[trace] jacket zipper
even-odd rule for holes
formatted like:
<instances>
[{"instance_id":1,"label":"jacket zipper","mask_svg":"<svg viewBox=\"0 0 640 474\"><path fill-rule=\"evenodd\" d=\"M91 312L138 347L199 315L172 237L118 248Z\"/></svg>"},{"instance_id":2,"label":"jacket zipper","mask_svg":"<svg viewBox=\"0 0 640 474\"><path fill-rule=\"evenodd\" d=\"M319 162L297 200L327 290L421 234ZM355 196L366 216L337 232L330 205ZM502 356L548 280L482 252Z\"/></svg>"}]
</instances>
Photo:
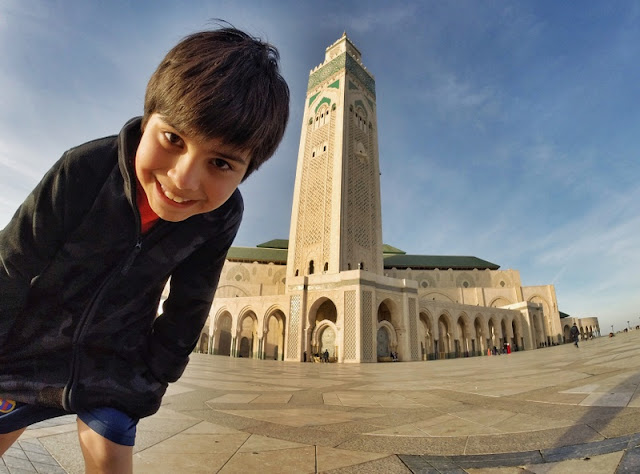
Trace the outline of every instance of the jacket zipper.
<instances>
[{"instance_id":1,"label":"jacket zipper","mask_svg":"<svg viewBox=\"0 0 640 474\"><path fill-rule=\"evenodd\" d=\"M63 390L62 402L63 408L67 411L73 411L71 400L73 395L73 390L77 383L77 378L79 370L79 352L78 348L79 344L84 338L86 330L95 314L98 303L101 299L106 289L117 274L126 275L142 248L142 239L138 234L137 242L132 250L124 261L123 265L119 268L114 269L104 281L88 305L79 323L72 340L72 356L70 376L68 381Z\"/></svg>"}]
</instances>

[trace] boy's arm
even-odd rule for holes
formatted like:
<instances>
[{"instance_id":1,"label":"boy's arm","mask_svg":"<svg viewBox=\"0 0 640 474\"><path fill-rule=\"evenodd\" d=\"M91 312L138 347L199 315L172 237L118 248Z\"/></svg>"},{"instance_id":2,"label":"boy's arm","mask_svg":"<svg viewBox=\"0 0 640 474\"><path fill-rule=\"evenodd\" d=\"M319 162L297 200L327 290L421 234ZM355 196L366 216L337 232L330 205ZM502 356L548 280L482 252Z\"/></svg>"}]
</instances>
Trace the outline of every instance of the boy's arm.
<instances>
[{"instance_id":1,"label":"boy's arm","mask_svg":"<svg viewBox=\"0 0 640 474\"><path fill-rule=\"evenodd\" d=\"M189 355L197 344L203 327L206 322L228 250L234 239L240 224L242 213L242 201L238 191L233 204L237 209L219 236L208 241L180 265L171 275L169 296L163 306L163 312L155 321L149 343L149 351L145 359L155 377L164 382L174 382L181 376L189 360Z\"/></svg>"},{"instance_id":2,"label":"boy's arm","mask_svg":"<svg viewBox=\"0 0 640 474\"><path fill-rule=\"evenodd\" d=\"M0 291L2 295L2 303L0 307L0 338L5 335L13 320L23 307L33 279L38 276L55 254L63 242L66 231L71 219L65 204L68 192L73 181L65 154L47 173L18 209L10 222L0 233Z\"/></svg>"}]
</instances>

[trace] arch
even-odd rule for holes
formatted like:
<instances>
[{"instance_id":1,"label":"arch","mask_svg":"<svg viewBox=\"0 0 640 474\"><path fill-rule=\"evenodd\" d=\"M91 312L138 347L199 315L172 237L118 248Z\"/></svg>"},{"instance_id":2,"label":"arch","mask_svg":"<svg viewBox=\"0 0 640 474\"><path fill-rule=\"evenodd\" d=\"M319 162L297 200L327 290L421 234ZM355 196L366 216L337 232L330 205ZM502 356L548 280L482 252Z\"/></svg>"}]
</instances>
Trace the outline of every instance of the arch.
<instances>
[{"instance_id":1,"label":"arch","mask_svg":"<svg viewBox=\"0 0 640 474\"><path fill-rule=\"evenodd\" d=\"M423 295L421 298L424 301L436 301L455 302L452 298L443 293L435 291L431 291Z\"/></svg>"},{"instance_id":2,"label":"arch","mask_svg":"<svg viewBox=\"0 0 640 474\"><path fill-rule=\"evenodd\" d=\"M442 359L445 358L449 358L453 357L453 338L451 333L453 324L452 326L451 316L446 312L442 312L438 318L438 357Z\"/></svg>"},{"instance_id":3,"label":"arch","mask_svg":"<svg viewBox=\"0 0 640 474\"><path fill-rule=\"evenodd\" d=\"M330 360L336 360L338 355L338 328L334 323L328 320L323 320L313 330L311 337L311 341L312 351L314 355L321 356L326 349L329 353Z\"/></svg>"},{"instance_id":4,"label":"arch","mask_svg":"<svg viewBox=\"0 0 640 474\"><path fill-rule=\"evenodd\" d=\"M237 336L236 340L239 341L236 353L238 357L249 358L253 358L257 356L256 352L258 339L257 322L257 315L251 310L245 310L240 316L237 329Z\"/></svg>"},{"instance_id":5,"label":"arch","mask_svg":"<svg viewBox=\"0 0 640 474\"><path fill-rule=\"evenodd\" d=\"M487 347L486 341L487 339L487 334L485 329L486 325L483 317L479 314L477 314L474 320L474 329L476 344L476 355L482 355L486 353Z\"/></svg>"},{"instance_id":6,"label":"arch","mask_svg":"<svg viewBox=\"0 0 640 474\"><path fill-rule=\"evenodd\" d=\"M209 347L209 337L208 330L203 330L203 332L201 333L198 345L198 352L201 353L208 353Z\"/></svg>"},{"instance_id":7,"label":"arch","mask_svg":"<svg viewBox=\"0 0 640 474\"><path fill-rule=\"evenodd\" d=\"M315 319L316 323L324 320L328 320L335 324L337 321L337 309L335 305L331 299L327 299L319 306L316 312Z\"/></svg>"},{"instance_id":8,"label":"arch","mask_svg":"<svg viewBox=\"0 0 640 474\"><path fill-rule=\"evenodd\" d=\"M262 359L284 360L284 340L286 324L286 318L283 312L278 308L267 313L265 320L266 324L264 326L262 355Z\"/></svg>"},{"instance_id":9,"label":"arch","mask_svg":"<svg viewBox=\"0 0 640 474\"><path fill-rule=\"evenodd\" d=\"M396 331L391 322L384 320L378 323L376 337L376 350L378 361L387 360L391 357L391 353L397 351L398 343Z\"/></svg>"},{"instance_id":10,"label":"arch","mask_svg":"<svg viewBox=\"0 0 640 474\"><path fill-rule=\"evenodd\" d=\"M419 323L418 327L420 344L422 357L422 360L429 360L435 358L434 349L434 338L432 318L428 311L424 310L420 310L419 315Z\"/></svg>"},{"instance_id":11,"label":"arch","mask_svg":"<svg viewBox=\"0 0 640 474\"><path fill-rule=\"evenodd\" d=\"M234 285L229 285L221 284L217 289L215 294L215 298L245 297L249 295L246 290L238 286Z\"/></svg>"},{"instance_id":12,"label":"arch","mask_svg":"<svg viewBox=\"0 0 640 474\"><path fill-rule=\"evenodd\" d=\"M456 333L457 337L455 341L455 348L456 357L469 357L469 355L473 353L474 349L473 350L474 343L472 343L472 334L470 321L468 315L463 312L458 317L456 323Z\"/></svg>"},{"instance_id":13,"label":"arch","mask_svg":"<svg viewBox=\"0 0 640 474\"><path fill-rule=\"evenodd\" d=\"M547 340L546 339L546 335L551 335L551 328L550 324L551 318L551 306L544 297L538 294L535 294L529 297L528 302L542 306L542 319L544 331L543 339Z\"/></svg>"},{"instance_id":14,"label":"arch","mask_svg":"<svg viewBox=\"0 0 640 474\"><path fill-rule=\"evenodd\" d=\"M512 332L513 336L511 341L512 351L524 350L524 336L522 324L520 316L516 316L511 320Z\"/></svg>"},{"instance_id":15,"label":"arch","mask_svg":"<svg viewBox=\"0 0 640 474\"><path fill-rule=\"evenodd\" d=\"M500 349L501 349L506 352L506 346L509 342L508 340L510 325L508 326L506 318L503 317L500 323L502 336Z\"/></svg>"},{"instance_id":16,"label":"arch","mask_svg":"<svg viewBox=\"0 0 640 474\"><path fill-rule=\"evenodd\" d=\"M226 310L222 310L217 316L215 320L214 331L213 337L214 341L213 353L216 354L230 356L231 354L232 338L232 315Z\"/></svg>"},{"instance_id":17,"label":"arch","mask_svg":"<svg viewBox=\"0 0 640 474\"><path fill-rule=\"evenodd\" d=\"M377 318L378 323L386 319L393 327L395 331L402 329L403 325L402 325L400 312L399 312L397 303L391 298L385 298L378 303Z\"/></svg>"},{"instance_id":18,"label":"arch","mask_svg":"<svg viewBox=\"0 0 640 474\"><path fill-rule=\"evenodd\" d=\"M495 298L490 302L489 306L497 308L512 304L513 303L506 298L502 296L500 296Z\"/></svg>"},{"instance_id":19,"label":"arch","mask_svg":"<svg viewBox=\"0 0 640 474\"><path fill-rule=\"evenodd\" d=\"M487 334L489 349L496 352L500 347L500 342L501 336L500 332L501 328L499 320L494 316L492 315L488 322L488 334Z\"/></svg>"},{"instance_id":20,"label":"arch","mask_svg":"<svg viewBox=\"0 0 640 474\"><path fill-rule=\"evenodd\" d=\"M319 353L318 339L314 338L314 334L317 336L317 330L325 323L330 323L336 330L337 335L337 324L339 317L335 303L329 297L321 296L310 305L307 317L308 325L305 331L304 339L306 351L309 356L313 354Z\"/></svg>"},{"instance_id":21,"label":"arch","mask_svg":"<svg viewBox=\"0 0 640 474\"><path fill-rule=\"evenodd\" d=\"M538 311L530 313L530 317L532 325L533 348L539 348L545 342L543 321L542 320L542 316Z\"/></svg>"},{"instance_id":22,"label":"arch","mask_svg":"<svg viewBox=\"0 0 640 474\"><path fill-rule=\"evenodd\" d=\"M377 322L379 323L383 321L387 321L391 323L392 319L391 312L388 307L384 300L378 307L377 318Z\"/></svg>"}]
</instances>

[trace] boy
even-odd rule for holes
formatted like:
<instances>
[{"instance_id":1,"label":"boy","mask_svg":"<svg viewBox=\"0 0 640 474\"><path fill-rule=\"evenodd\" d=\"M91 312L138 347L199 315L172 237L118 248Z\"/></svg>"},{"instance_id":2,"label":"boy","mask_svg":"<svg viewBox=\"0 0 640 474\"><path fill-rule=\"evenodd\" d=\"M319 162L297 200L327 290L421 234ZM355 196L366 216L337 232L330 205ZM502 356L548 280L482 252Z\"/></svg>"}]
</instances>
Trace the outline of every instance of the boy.
<instances>
[{"instance_id":1,"label":"boy","mask_svg":"<svg viewBox=\"0 0 640 474\"><path fill-rule=\"evenodd\" d=\"M183 372L208 315L225 257L239 226L244 206L237 186L274 153L284 133L288 118L289 90L278 70L278 53L275 48L231 27L189 35L169 52L152 76L145 94L144 116L128 122L118 136L96 140L67 151L28 197L0 236L0 456L6 451L30 423L76 412L79 437L87 472L131 472L136 421L157 411L168 383L176 381ZM159 317L155 318L161 294L170 276L170 294Z\"/></svg>"}]
</instances>

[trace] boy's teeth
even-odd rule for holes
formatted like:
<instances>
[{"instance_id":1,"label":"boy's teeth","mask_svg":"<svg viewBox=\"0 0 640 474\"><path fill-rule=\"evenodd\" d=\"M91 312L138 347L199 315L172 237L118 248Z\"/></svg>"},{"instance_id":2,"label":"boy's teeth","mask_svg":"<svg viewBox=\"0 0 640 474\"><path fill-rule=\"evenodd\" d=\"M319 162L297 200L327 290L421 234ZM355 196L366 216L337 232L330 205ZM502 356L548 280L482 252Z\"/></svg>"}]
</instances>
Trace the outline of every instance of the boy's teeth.
<instances>
[{"instance_id":1,"label":"boy's teeth","mask_svg":"<svg viewBox=\"0 0 640 474\"><path fill-rule=\"evenodd\" d=\"M184 199L171 193L171 192L163 188L163 192L166 197L171 200L178 203L183 203L189 201L188 199Z\"/></svg>"}]
</instances>

